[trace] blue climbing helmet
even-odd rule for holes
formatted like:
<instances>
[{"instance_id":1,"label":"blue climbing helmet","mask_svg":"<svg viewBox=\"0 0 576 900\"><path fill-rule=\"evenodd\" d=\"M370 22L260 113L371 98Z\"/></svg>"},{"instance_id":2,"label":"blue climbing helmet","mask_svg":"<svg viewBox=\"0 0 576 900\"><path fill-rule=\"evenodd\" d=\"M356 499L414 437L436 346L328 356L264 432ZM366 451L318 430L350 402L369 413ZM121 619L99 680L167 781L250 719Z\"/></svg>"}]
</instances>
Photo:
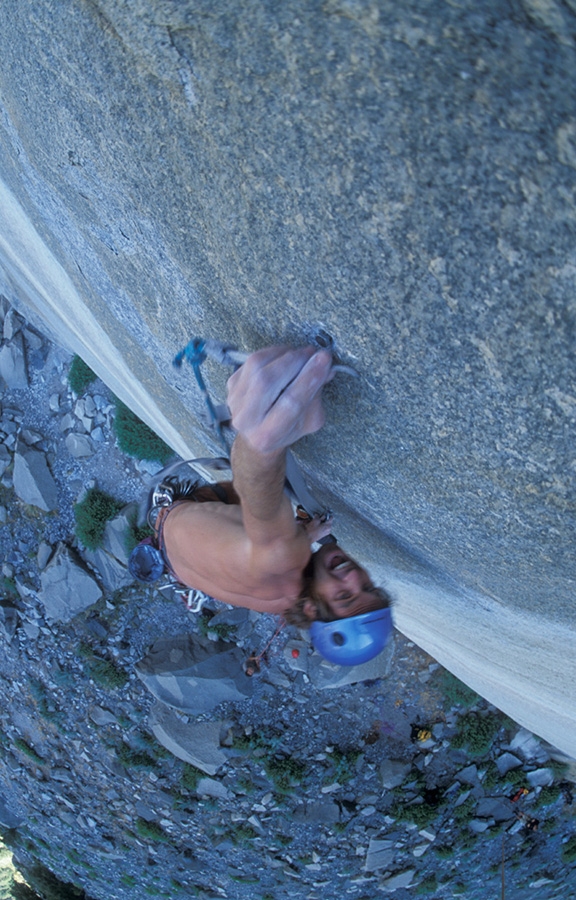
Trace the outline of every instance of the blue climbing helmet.
<instances>
[{"instance_id":1,"label":"blue climbing helmet","mask_svg":"<svg viewBox=\"0 0 576 900\"><path fill-rule=\"evenodd\" d=\"M362 664L377 656L384 648L390 638L393 628L391 610L387 607L358 615L329 622L317 621L312 622L310 629L311 640L316 650L328 661L336 664L349 666Z\"/></svg>"}]
</instances>

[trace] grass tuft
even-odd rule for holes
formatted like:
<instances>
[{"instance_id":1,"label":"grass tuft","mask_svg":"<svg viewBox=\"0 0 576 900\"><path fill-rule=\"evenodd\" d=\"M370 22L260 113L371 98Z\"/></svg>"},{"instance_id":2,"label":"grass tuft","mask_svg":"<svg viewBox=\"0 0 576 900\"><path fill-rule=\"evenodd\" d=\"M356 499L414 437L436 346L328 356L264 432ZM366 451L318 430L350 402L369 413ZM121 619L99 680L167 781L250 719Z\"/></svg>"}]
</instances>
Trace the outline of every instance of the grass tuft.
<instances>
[{"instance_id":1,"label":"grass tuft","mask_svg":"<svg viewBox=\"0 0 576 900\"><path fill-rule=\"evenodd\" d=\"M149 461L154 461L164 465L174 456L173 450L121 401L116 397L116 413L114 421L114 429L117 437L118 445L123 452L133 457Z\"/></svg>"},{"instance_id":2,"label":"grass tuft","mask_svg":"<svg viewBox=\"0 0 576 900\"><path fill-rule=\"evenodd\" d=\"M76 522L76 537L86 549L94 551L101 547L103 543L104 534L107 522L114 518L122 507L122 504L110 495L96 488L90 488L87 492L85 498L74 506L74 514Z\"/></svg>"},{"instance_id":3,"label":"grass tuft","mask_svg":"<svg viewBox=\"0 0 576 900\"><path fill-rule=\"evenodd\" d=\"M84 361L80 356L74 354L68 374L68 382L71 389L75 394L79 395L83 394L90 384L96 380L97 376L89 366Z\"/></svg>"}]
</instances>

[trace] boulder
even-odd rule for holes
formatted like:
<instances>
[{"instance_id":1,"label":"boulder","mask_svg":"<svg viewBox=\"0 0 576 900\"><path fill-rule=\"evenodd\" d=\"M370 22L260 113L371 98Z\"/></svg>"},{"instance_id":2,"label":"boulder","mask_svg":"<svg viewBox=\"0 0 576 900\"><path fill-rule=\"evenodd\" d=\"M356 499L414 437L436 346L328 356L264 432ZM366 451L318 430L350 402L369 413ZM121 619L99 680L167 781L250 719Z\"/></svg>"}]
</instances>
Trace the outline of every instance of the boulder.
<instances>
[{"instance_id":1,"label":"boulder","mask_svg":"<svg viewBox=\"0 0 576 900\"><path fill-rule=\"evenodd\" d=\"M485 797L479 800L478 804L475 811L475 816L480 819L489 819L493 818L496 822L502 822L515 817L515 810L511 802L505 799Z\"/></svg>"},{"instance_id":2,"label":"boulder","mask_svg":"<svg viewBox=\"0 0 576 900\"><path fill-rule=\"evenodd\" d=\"M149 714L148 723L157 740L171 753L178 758L194 766L209 775L214 775L227 760L227 756L220 746L220 736L224 723L219 721L211 722L185 722L171 709L160 703L156 703Z\"/></svg>"},{"instance_id":3,"label":"boulder","mask_svg":"<svg viewBox=\"0 0 576 900\"><path fill-rule=\"evenodd\" d=\"M92 566L96 571L102 584L108 591L113 592L129 585L133 583L134 579L130 574L126 566L121 563L112 555L101 548L95 551L83 550L82 554L82 558Z\"/></svg>"},{"instance_id":4,"label":"boulder","mask_svg":"<svg viewBox=\"0 0 576 900\"><path fill-rule=\"evenodd\" d=\"M215 799L226 800L230 798L230 793L222 783L216 780L209 778L203 778L199 780L196 790L199 795L215 798Z\"/></svg>"},{"instance_id":5,"label":"boulder","mask_svg":"<svg viewBox=\"0 0 576 900\"><path fill-rule=\"evenodd\" d=\"M129 553L127 549L127 542L133 521L138 514L138 506L135 502L127 506L113 519L107 522L104 533L103 545L103 549L113 556L127 567L129 557Z\"/></svg>"},{"instance_id":6,"label":"boulder","mask_svg":"<svg viewBox=\"0 0 576 900\"><path fill-rule=\"evenodd\" d=\"M68 451L74 458L83 458L91 456L94 452L94 445L90 438L86 435L70 432L65 439L65 444Z\"/></svg>"},{"instance_id":7,"label":"boulder","mask_svg":"<svg viewBox=\"0 0 576 900\"><path fill-rule=\"evenodd\" d=\"M411 763L407 763L397 760L386 759L381 763L380 770L380 778L383 788L390 790L401 785L405 778L411 770Z\"/></svg>"},{"instance_id":8,"label":"boulder","mask_svg":"<svg viewBox=\"0 0 576 900\"><path fill-rule=\"evenodd\" d=\"M292 816L295 821L308 825L319 826L321 825L326 826L337 823L340 818L340 812L339 807L335 802L328 800L319 800L317 801L306 801L304 804L299 806L293 811Z\"/></svg>"},{"instance_id":9,"label":"boulder","mask_svg":"<svg viewBox=\"0 0 576 900\"><path fill-rule=\"evenodd\" d=\"M507 752L496 758L496 765L501 776L507 774L509 771L522 765L521 759L512 754Z\"/></svg>"},{"instance_id":10,"label":"boulder","mask_svg":"<svg viewBox=\"0 0 576 900\"><path fill-rule=\"evenodd\" d=\"M7 601L0 604L0 631L9 643L15 635L18 624L18 614L17 609Z\"/></svg>"},{"instance_id":11,"label":"boulder","mask_svg":"<svg viewBox=\"0 0 576 900\"><path fill-rule=\"evenodd\" d=\"M552 769L548 768L541 768L527 773L526 777L531 787L542 787L552 785L554 781L554 774Z\"/></svg>"},{"instance_id":12,"label":"boulder","mask_svg":"<svg viewBox=\"0 0 576 900\"><path fill-rule=\"evenodd\" d=\"M13 481L15 493L24 503L35 506L47 512L57 509L58 503L58 495L57 486L48 466L44 452L37 450L29 449L22 453L17 451L14 458L14 466Z\"/></svg>"},{"instance_id":13,"label":"boulder","mask_svg":"<svg viewBox=\"0 0 576 900\"><path fill-rule=\"evenodd\" d=\"M379 885L380 889L385 892L391 893L399 889L405 888L411 885L413 879L416 872L416 869L408 869L382 880Z\"/></svg>"},{"instance_id":14,"label":"boulder","mask_svg":"<svg viewBox=\"0 0 576 900\"><path fill-rule=\"evenodd\" d=\"M394 842L390 840L385 840L371 839L369 845L365 863L364 870L369 872L373 872L384 869L388 869L392 866L396 853L394 846Z\"/></svg>"},{"instance_id":15,"label":"boulder","mask_svg":"<svg viewBox=\"0 0 576 900\"><path fill-rule=\"evenodd\" d=\"M20 827L24 823L25 818L17 813L12 803L2 794L0 794L0 825L7 829L12 829Z\"/></svg>"},{"instance_id":16,"label":"boulder","mask_svg":"<svg viewBox=\"0 0 576 900\"><path fill-rule=\"evenodd\" d=\"M98 601L102 595L102 591L92 576L87 572L69 549L61 543L51 561L41 573L41 589L39 596L46 610L46 618L50 621L68 622L81 612L87 609Z\"/></svg>"},{"instance_id":17,"label":"boulder","mask_svg":"<svg viewBox=\"0 0 576 900\"><path fill-rule=\"evenodd\" d=\"M10 341L5 343L0 350L0 375L10 389L23 389L28 387L28 376L24 346L22 335L18 332Z\"/></svg>"},{"instance_id":18,"label":"boulder","mask_svg":"<svg viewBox=\"0 0 576 900\"><path fill-rule=\"evenodd\" d=\"M361 665L355 666L339 666L327 661L317 651L311 652L311 647L306 640L290 640L284 648L284 657L291 667L306 674L315 687L321 690L334 689L363 681L374 680L386 677L391 669L395 643L393 637L382 652L373 659Z\"/></svg>"},{"instance_id":19,"label":"boulder","mask_svg":"<svg viewBox=\"0 0 576 900\"><path fill-rule=\"evenodd\" d=\"M11 462L11 455L7 447L2 443L0 446L0 477L2 477L9 466Z\"/></svg>"},{"instance_id":20,"label":"boulder","mask_svg":"<svg viewBox=\"0 0 576 900\"><path fill-rule=\"evenodd\" d=\"M525 760L534 760L540 762L545 762L548 758L548 754L537 737L525 728L521 728L513 738L510 744L510 749L518 751Z\"/></svg>"},{"instance_id":21,"label":"boulder","mask_svg":"<svg viewBox=\"0 0 576 900\"><path fill-rule=\"evenodd\" d=\"M214 642L189 633L159 639L153 644L144 658L136 664L136 674L157 699L171 707L195 715L208 711L224 701L244 700L253 694L253 682L243 671L244 654L236 647L219 641Z\"/></svg>"}]
</instances>

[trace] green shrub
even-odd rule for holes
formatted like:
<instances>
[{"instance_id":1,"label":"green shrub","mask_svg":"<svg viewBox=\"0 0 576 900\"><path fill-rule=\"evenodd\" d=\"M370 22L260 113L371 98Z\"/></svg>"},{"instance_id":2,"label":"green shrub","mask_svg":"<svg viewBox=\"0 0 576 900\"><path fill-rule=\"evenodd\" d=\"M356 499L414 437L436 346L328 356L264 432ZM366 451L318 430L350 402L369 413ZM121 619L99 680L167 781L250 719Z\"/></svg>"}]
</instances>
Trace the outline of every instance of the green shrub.
<instances>
[{"instance_id":1,"label":"green shrub","mask_svg":"<svg viewBox=\"0 0 576 900\"><path fill-rule=\"evenodd\" d=\"M74 514L76 522L76 535L81 544L89 550L95 550L102 546L104 534L107 522L115 517L122 507L120 503L108 494L96 488L90 488L87 492L85 498L74 506Z\"/></svg>"},{"instance_id":2,"label":"green shrub","mask_svg":"<svg viewBox=\"0 0 576 900\"><path fill-rule=\"evenodd\" d=\"M461 748L467 747L469 753L474 756L481 756L488 752L501 723L500 717L493 713L482 714L473 712L468 712L459 719L456 736L452 739L452 747Z\"/></svg>"},{"instance_id":3,"label":"green shrub","mask_svg":"<svg viewBox=\"0 0 576 900\"><path fill-rule=\"evenodd\" d=\"M166 464L174 455L173 450L122 402L116 397L116 413L114 421L114 428L120 449L126 454L137 458Z\"/></svg>"},{"instance_id":4,"label":"green shrub","mask_svg":"<svg viewBox=\"0 0 576 900\"><path fill-rule=\"evenodd\" d=\"M14 746L27 756L33 761L38 764L44 764L45 760L37 752L34 748L27 743L24 739L17 737L14 741Z\"/></svg>"},{"instance_id":5,"label":"green shrub","mask_svg":"<svg viewBox=\"0 0 576 900\"><path fill-rule=\"evenodd\" d=\"M231 641L236 631L236 626L224 623L218 623L211 625L212 620L215 616L202 614L199 618L198 625L200 633L205 637L210 633L216 634L219 639L225 641Z\"/></svg>"},{"instance_id":6,"label":"green shrub","mask_svg":"<svg viewBox=\"0 0 576 900\"><path fill-rule=\"evenodd\" d=\"M200 779L205 777L203 772L191 764L185 763L181 781L183 787L187 790L192 791L196 791Z\"/></svg>"},{"instance_id":7,"label":"green shrub","mask_svg":"<svg viewBox=\"0 0 576 900\"><path fill-rule=\"evenodd\" d=\"M456 821L463 822L472 818L474 810L476 806L476 801L471 795L461 804L453 809L453 815Z\"/></svg>"},{"instance_id":8,"label":"green shrub","mask_svg":"<svg viewBox=\"0 0 576 900\"><path fill-rule=\"evenodd\" d=\"M128 674L122 669L114 663L107 660L95 657L88 665L89 674L93 681L101 687L115 689L124 687L129 680Z\"/></svg>"},{"instance_id":9,"label":"green shrub","mask_svg":"<svg viewBox=\"0 0 576 900\"><path fill-rule=\"evenodd\" d=\"M36 860L31 868L22 869L22 873L30 887L37 893L32 896L39 896L47 900L82 900L85 896L83 889L76 885L60 881L49 869ZM15 887L18 886L16 882Z\"/></svg>"},{"instance_id":10,"label":"green shrub","mask_svg":"<svg viewBox=\"0 0 576 900\"><path fill-rule=\"evenodd\" d=\"M6 576L0 575L0 594L5 598L9 600L14 600L19 596L15 580L12 578Z\"/></svg>"},{"instance_id":11,"label":"green shrub","mask_svg":"<svg viewBox=\"0 0 576 900\"><path fill-rule=\"evenodd\" d=\"M131 519L125 535L125 546L128 556L136 546L139 543L143 540L154 535L153 529L146 523L143 525L138 525L137 518L137 513L135 512Z\"/></svg>"},{"instance_id":12,"label":"green shrub","mask_svg":"<svg viewBox=\"0 0 576 900\"><path fill-rule=\"evenodd\" d=\"M543 786L536 800L535 806L540 807L554 803L559 797L561 792L559 786L555 785Z\"/></svg>"},{"instance_id":13,"label":"green shrub","mask_svg":"<svg viewBox=\"0 0 576 900\"><path fill-rule=\"evenodd\" d=\"M237 846L244 847L248 845L249 841L253 840L257 835L256 831L249 825L239 825L230 833L230 837Z\"/></svg>"},{"instance_id":14,"label":"green shrub","mask_svg":"<svg viewBox=\"0 0 576 900\"><path fill-rule=\"evenodd\" d=\"M305 765L302 763L290 757L271 757L264 762L265 769L266 773L273 783L277 792L281 794L286 794L290 792L294 785L302 782L305 772Z\"/></svg>"},{"instance_id":15,"label":"green shrub","mask_svg":"<svg viewBox=\"0 0 576 900\"><path fill-rule=\"evenodd\" d=\"M508 771L505 776L502 777L503 782L507 782L513 786L517 786L522 784L526 782L526 777L524 772L522 766L520 766L515 768Z\"/></svg>"},{"instance_id":16,"label":"green shrub","mask_svg":"<svg viewBox=\"0 0 576 900\"><path fill-rule=\"evenodd\" d=\"M432 874L425 876L421 881L416 890L416 893L420 895L435 893L438 887L437 876L433 873Z\"/></svg>"},{"instance_id":17,"label":"green shrub","mask_svg":"<svg viewBox=\"0 0 576 900\"><path fill-rule=\"evenodd\" d=\"M147 769L151 770L156 768L156 760L149 754L145 751L132 749L125 744L121 744L117 751L117 756L120 762L128 768Z\"/></svg>"},{"instance_id":18,"label":"green shrub","mask_svg":"<svg viewBox=\"0 0 576 900\"><path fill-rule=\"evenodd\" d=\"M479 695L447 670L441 669L438 676L440 689L444 695L444 698L447 706L454 706L458 705L467 708L473 705L480 699Z\"/></svg>"},{"instance_id":19,"label":"green shrub","mask_svg":"<svg viewBox=\"0 0 576 900\"><path fill-rule=\"evenodd\" d=\"M563 861L568 863L576 861L576 835L572 835L568 841L564 845L562 849L562 857Z\"/></svg>"},{"instance_id":20,"label":"green shrub","mask_svg":"<svg viewBox=\"0 0 576 900\"><path fill-rule=\"evenodd\" d=\"M135 825L137 834L141 837L148 840L153 840L159 842L168 842L168 837L160 825L155 822L151 822L139 817L136 821Z\"/></svg>"},{"instance_id":21,"label":"green shrub","mask_svg":"<svg viewBox=\"0 0 576 900\"><path fill-rule=\"evenodd\" d=\"M354 749L348 749L344 750L336 746L328 758L334 764L334 771L332 778L339 783L343 784L351 780L355 773L354 767L362 752Z\"/></svg>"},{"instance_id":22,"label":"green shrub","mask_svg":"<svg viewBox=\"0 0 576 900\"><path fill-rule=\"evenodd\" d=\"M75 394L80 395L86 390L88 386L96 380L97 376L93 371L84 361L81 357L75 355L72 360L68 375L68 382L71 389Z\"/></svg>"}]
</instances>

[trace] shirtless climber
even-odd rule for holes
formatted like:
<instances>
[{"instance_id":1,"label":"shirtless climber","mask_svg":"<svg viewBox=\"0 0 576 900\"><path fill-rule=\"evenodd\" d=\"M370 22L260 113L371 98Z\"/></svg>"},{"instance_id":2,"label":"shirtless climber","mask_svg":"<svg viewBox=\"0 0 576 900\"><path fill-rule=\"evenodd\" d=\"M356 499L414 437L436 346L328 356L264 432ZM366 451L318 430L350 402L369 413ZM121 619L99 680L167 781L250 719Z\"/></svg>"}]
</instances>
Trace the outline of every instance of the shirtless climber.
<instances>
[{"instance_id":1,"label":"shirtless climber","mask_svg":"<svg viewBox=\"0 0 576 900\"><path fill-rule=\"evenodd\" d=\"M161 512L156 525L164 560L178 580L228 604L284 616L289 623L312 629L313 641L322 654L346 665L360 661L354 647L369 644L367 659L381 650L391 631L388 595L374 586L367 572L335 543L326 543L313 553L311 545L330 529L315 519L306 527L297 521L285 489L286 450L299 439L320 429L324 423L322 389L331 378L332 358L329 352L308 347L296 349L275 345L252 354L228 381L228 402L236 435L231 456L233 483L221 483L217 496L210 487L198 489L189 499L177 500ZM339 623L352 617L369 630L360 638L349 628L324 627L321 623ZM365 616L379 610L381 615Z\"/></svg>"}]
</instances>

